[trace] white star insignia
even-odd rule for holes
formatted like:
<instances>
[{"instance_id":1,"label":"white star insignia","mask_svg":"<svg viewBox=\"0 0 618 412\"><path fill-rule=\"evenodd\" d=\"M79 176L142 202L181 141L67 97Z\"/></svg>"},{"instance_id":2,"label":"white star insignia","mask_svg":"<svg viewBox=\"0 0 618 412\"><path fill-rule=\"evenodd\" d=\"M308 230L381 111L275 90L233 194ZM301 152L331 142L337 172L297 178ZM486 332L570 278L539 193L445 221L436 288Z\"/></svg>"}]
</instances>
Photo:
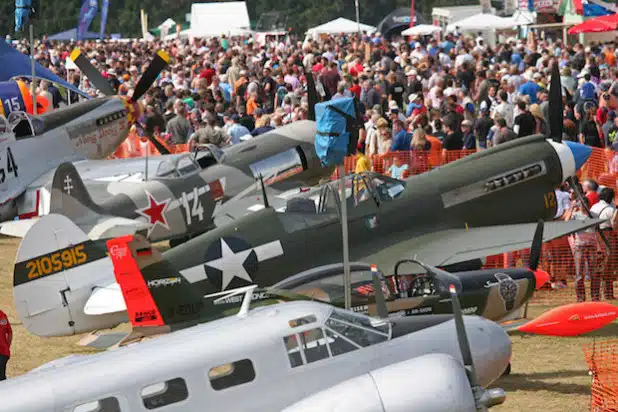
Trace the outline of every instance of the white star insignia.
<instances>
[{"instance_id":1,"label":"white star insignia","mask_svg":"<svg viewBox=\"0 0 618 412\"><path fill-rule=\"evenodd\" d=\"M249 282L254 282L244 267L244 263L249 255L254 250L250 248L236 253L234 253L224 239L221 239L221 257L205 264L222 272L222 290L225 290L234 277L241 278Z\"/></svg>"}]
</instances>

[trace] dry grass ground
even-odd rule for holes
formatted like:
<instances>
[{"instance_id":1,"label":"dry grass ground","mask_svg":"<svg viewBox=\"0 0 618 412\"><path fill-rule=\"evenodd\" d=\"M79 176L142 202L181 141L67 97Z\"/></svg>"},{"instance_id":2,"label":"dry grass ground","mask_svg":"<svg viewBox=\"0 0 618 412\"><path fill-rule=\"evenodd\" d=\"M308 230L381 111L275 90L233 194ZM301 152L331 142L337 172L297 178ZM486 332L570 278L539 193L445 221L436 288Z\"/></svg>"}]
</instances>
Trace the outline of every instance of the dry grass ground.
<instances>
[{"instance_id":1,"label":"dry grass ground","mask_svg":"<svg viewBox=\"0 0 618 412\"><path fill-rule=\"evenodd\" d=\"M590 343L596 338L614 337L618 335L618 324L614 323L602 331L582 337L566 339L547 337L513 335L513 375L501 379L495 385L507 390L507 400L505 404L492 410L501 411L578 412L588 410L590 394L590 380L581 345ZM74 344L80 340L80 336L65 338L39 338L28 333L20 323L14 310L12 290L12 270L18 241L12 239L0 238L0 308L6 312L14 327L14 335L13 356L9 364L8 376L17 376L51 360L74 353L86 353L91 351ZM542 313L546 308L532 306L530 312L532 316Z\"/></svg>"}]
</instances>

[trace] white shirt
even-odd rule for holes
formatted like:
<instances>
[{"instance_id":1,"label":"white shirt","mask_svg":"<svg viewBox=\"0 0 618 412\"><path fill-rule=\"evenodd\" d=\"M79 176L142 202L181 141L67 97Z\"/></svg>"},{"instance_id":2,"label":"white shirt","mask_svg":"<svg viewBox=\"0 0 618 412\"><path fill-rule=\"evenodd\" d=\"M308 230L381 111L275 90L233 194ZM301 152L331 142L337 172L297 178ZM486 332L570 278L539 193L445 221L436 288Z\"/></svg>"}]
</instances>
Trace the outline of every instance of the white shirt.
<instances>
[{"instance_id":1,"label":"white shirt","mask_svg":"<svg viewBox=\"0 0 618 412\"><path fill-rule=\"evenodd\" d=\"M570 198L569 194L558 189L556 189L555 192L557 203L557 211L554 219L561 217L566 211L570 209Z\"/></svg>"},{"instance_id":2,"label":"white shirt","mask_svg":"<svg viewBox=\"0 0 618 412\"><path fill-rule=\"evenodd\" d=\"M600 200L589 209L593 218L597 218L607 220L598 226L601 229L607 229L611 228L611 219L615 210L613 206L602 200Z\"/></svg>"}]
</instances>

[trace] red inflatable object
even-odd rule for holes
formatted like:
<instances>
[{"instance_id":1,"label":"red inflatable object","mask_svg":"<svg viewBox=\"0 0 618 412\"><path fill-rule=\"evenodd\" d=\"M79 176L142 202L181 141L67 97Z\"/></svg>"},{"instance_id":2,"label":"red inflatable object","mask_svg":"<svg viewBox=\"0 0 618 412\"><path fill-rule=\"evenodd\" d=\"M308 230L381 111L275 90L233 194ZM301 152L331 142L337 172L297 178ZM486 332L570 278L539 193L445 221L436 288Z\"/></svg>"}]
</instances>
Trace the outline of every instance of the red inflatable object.
<instances>
[{"instance_id":1,"label":"red inflatable object","mask_svg":"<svg viewBox=\"0 0 618 412\"><path fill-rule=\"evenodd\" d=\"M585 302L566 305L555 308L543 314L537 318L517 328L517 331L534 334L565 337L581 335L601 328L610 323L618 317L618 307L606 302Z\"/></svg>"}]
</instances>

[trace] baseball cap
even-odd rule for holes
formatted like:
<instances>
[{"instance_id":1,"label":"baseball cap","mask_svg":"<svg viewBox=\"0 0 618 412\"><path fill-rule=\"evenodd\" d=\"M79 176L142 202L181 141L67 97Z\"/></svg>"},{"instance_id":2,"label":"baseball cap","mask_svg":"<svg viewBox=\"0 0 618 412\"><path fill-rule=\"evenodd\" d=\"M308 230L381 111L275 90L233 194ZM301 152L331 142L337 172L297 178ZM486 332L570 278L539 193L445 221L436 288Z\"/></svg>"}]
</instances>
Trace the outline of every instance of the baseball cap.
<instances>
[{"instance_id":1,"label":"baseball cap","mask_svg":"<svg viewBox=\"0 0 618 412\"><path fill-rule=\"evenodd\" d=\"M232 120L236 121L240 119L239 115L235 113L231 115L231 120Z\"/></svg>"}]
</instances>

